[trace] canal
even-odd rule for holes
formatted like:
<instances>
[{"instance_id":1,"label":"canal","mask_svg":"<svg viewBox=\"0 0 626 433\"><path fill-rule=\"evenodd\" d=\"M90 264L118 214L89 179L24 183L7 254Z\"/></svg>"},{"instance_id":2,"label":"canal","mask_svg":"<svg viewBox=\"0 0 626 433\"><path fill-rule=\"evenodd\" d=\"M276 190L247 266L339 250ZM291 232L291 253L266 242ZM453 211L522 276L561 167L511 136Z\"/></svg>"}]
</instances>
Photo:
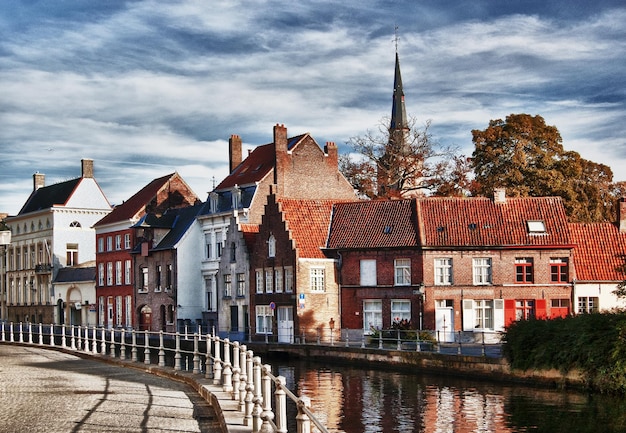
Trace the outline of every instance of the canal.
<instances>
[{"instance_id":1,"label":"canal","mask_svg":"<svg viewBox=\"0 0 626 433\"><path fill-rule=\"evenodd\" d=\"M313 410L333 433L424 432L428 433L471 432L517 433L522 432L570 433L575 432L626 432L626 398L602 395L589 395L572 391L552 390L423 374L361 368L355 369L342 365L323 364L299 359L284 361L271 361L273 374L285 376L290 389L311 398ZM289 431L296 431L295 425L289 425Z\"/></svg>"}]
</instances>

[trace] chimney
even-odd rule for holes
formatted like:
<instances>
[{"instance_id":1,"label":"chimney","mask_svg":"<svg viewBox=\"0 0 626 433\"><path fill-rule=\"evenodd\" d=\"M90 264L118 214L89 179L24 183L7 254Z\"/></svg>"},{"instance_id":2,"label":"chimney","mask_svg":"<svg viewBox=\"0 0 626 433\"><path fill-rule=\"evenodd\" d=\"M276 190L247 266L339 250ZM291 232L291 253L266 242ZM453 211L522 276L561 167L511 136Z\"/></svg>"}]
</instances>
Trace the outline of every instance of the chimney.
<instances>
[{"instance_id":1,"label":"chimney","mask_svg":"<svg viewBox=\"0 0 626 433\"><path fill-rule=\"evenodd\" d=\"M83 159L81 160L82 172L82 177L85 178L93 178L94 176L94 163L92 159Z\"/></svg>"},{"instance_id":2,"label":"chimney","mask_svg":"<svg viewBox=\"0 0 626 433\"><path fill-rule=\"evenodd\" d=\"M229 174L242 162L242 141L240 136L232 134L229 140Z\"/></svg>"},{"instance_id":3,"label":"chimney","mask_svg":"<svg viewBox=\"0 0 626 433\"><path fill-rule=\"evenodd\" d=\"M288 142L287 137L287 128L282 124L276 124L274 127L274 141L276 153L282 152L287 153L287 146Z\"/></svg>"},{"instance_id":4,"label":"chimney","mask_svg":"<svg viewBox=\"0 0 626 433\"><path fill-rule=\"evenodd\" d=\"M494 188L494 195L493 199L495 204L506 204L506 189L501 187L497 188Z\"/></svg>"},{"instance_id":5,"label":"chimney","mask_svg":"<svg viewBox=\"0 0 626 433\"><path fill-rule=\"evenodd\" d=\"M621 197L618 201L618 206L617 213L619 232L622 233L626 233L626 199L625 197Z\"/></svg>"},{"instance_id":6,"label":"chimney","mask_svg":"<svg viewBox=\"0 0 626 433\"><path fill-rule=\"evenodd\" d=\"M35 191L45 186L45 174L44 174L37 172L33 175L33 190Z\"/></svg>"},{"instance_id":7,"label":"chimney","mask_svg":"<svg viewBox=\"0 0 626 433\"><path fill-rule=\"evenodd\" d=\"M284 191L286 171L288 166L287 156L288 152L287 128L282 124L276 124L273 130L275 151L274 180L274 184L277 184L278 189L280 195L280 191Z\"/></svg>"},{"instance_id":8,"label":"chimney","mask_svg":"<svg viewBox=\"0 0 626 433\"><path fill-rule=\"evenodd\" d=\"M337 168L338 166L338 150L337 145L333 142L327 142L324 148L324 151L328 158L327 162L331 167L332 168Z\"/></svg>"}]
</instances>

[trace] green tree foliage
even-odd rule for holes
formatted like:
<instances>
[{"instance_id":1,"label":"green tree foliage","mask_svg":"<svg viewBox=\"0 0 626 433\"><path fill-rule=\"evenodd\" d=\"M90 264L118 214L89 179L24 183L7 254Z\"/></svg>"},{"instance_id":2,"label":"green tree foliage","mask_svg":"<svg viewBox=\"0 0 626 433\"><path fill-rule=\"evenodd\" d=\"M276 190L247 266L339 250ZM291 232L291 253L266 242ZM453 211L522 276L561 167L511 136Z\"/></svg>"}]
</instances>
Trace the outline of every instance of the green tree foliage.
<instances>
[{"instance_id":1,"label":"green tree foliage","mask_svg":"<svg viewBox=\"0 0 626 433\"><path fill-rule=\"evenodd\" d=\"M471 172L471 165L468 158L459 154L455 148L442 146L435 142L429 132L430 122L426 123L423 129L417 129L415 119L410 119L408 129L399 136L398 131L389 131L388 120L382 119L376 131L369 130L365 135L350 138L347 144L352 152L340 156L339 163L340 170L361 196L369 198L400 198L412 195L434 194L439 195L468 195L470 185L468 177Z\"/></svg>"},{"instance_id":2,"label":"green tree foliage","mask_svg":"<svg viewBox=\"0 0 626 433\"><path fill-rule=\"evenodd\" d=\"M475 147L472 157L475 179L471 189L474 195L490 195L495 187L505 187L510 196L560 196L572 221L585 222L614 220L614 207L615 197L612 192L612 171L608 166L583 159L577 152L564 150L561 136L556 127L547 125L542 117L525 114L511 114L504 119L491 120L486 130L473 130L472 134Z\"/></svg>"}]
</instances>

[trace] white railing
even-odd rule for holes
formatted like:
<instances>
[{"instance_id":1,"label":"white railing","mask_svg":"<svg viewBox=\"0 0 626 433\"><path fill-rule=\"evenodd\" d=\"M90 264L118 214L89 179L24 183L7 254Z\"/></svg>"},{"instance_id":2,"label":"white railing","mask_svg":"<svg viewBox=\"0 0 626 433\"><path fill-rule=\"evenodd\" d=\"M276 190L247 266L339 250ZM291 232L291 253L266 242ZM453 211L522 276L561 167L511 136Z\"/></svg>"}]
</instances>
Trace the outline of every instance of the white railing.
<instances>
[{"instance_id":1,"label":"white railing","mask_svg":"<svg viewBox=\"0 0 626 433\"><path fill-rule=\"evenodd\" d=\"M315 416L310 409L310 399L305 396L298 397L286 387L285 377L271 374L271 366L262 364L261 359L240 342L232 342L227 338L221 339L213 334L191 333L172 333L100 328L94 326L50 325L27 323L0 322L0 342L12 342L52 347L56 346L75 351L81 351L98 356L105 356L147 364L154 363L161 367L171 367L175 370L190 371L194 374L203 375L238 403L243 425L250 427L252 433L269 432L287 433L287 405L289 400L295 404L296 413L295 422L298 433L310 433L313 425L319 433L328 433L327 429Z\"/></svg>"}]
</instances>

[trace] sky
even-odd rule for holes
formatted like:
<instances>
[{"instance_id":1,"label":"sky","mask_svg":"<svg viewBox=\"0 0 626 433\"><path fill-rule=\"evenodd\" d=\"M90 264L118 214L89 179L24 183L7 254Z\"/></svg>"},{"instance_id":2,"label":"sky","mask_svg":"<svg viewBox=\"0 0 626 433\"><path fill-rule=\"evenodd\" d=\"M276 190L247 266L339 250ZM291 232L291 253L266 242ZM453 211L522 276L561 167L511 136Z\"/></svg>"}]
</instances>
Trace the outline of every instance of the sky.
<instances>
[{"instance_id":1,"label":"sky","mask_svg":"<svg viewBox=\"0 0 626 433\"><path fill-rule=\"evenodd\" d=\"M95 178L112 205L119 204L154 179L177 171L202 200L228 173L228 138L233 134L241 135L246 150L272 141L273 125L285 124L289 137L309 132L322 147L328 140L338 144L340 153L348 153L347 140L376 129L391 112L395 50L399 53L407 112L420 126L430 122L432 138L469 156L473 152L472 129L485 129L491 120L519 113L539 115L560 131L565 149L579 152L583 158L612 167L615 181L626 181L626 5L623 0L471 0L347 0L339 1L139 0L135 1L51 0L3 0L0 5L0 213L17 214L33 189L33 173L44 173L48 185L81 176L81 158L94 159Z\"/></svg>"}]
</instances>

